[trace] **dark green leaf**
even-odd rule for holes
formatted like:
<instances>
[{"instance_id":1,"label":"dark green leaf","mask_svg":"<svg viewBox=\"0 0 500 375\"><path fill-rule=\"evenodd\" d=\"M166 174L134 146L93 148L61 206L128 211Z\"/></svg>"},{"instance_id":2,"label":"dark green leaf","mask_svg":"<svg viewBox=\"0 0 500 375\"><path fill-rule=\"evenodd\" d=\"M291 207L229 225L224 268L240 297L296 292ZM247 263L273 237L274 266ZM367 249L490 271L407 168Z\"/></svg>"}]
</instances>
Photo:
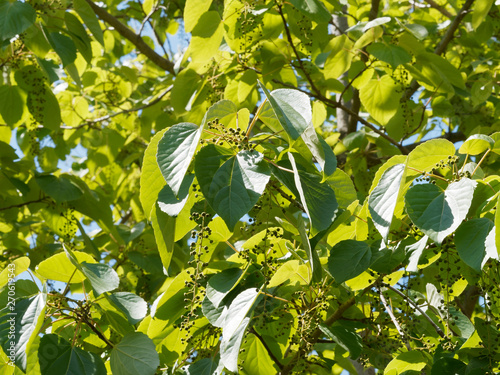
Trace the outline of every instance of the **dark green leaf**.
<instances>
[{"instance_id":1,"label":"dark green leaf","mask_svg":"<svg viewBox=\"0 0 500 375\"><path fill-rule=\"evenodd\" d=\"M74 62L77 56L77 52L76 47L72 39L68 37L57 32L52 32L47 35L49 42L61 59L63 67L66 67Z\"/></svg>"},{"instance_id":2,"label":"dark green leaf","mask_svg":"<svg viewBox=\"0 0 500 375\"><path fill-rule=\"evenodd\" d=\"M41 339L38 351L38 358L42 375L106 375L107 373L105 366L101 359L98 355L73 346L61 337L55 334L46 334Z\"/></svg>"},{"instance_id":3,"label":"dark green leaf","mask_svg":"<svg viewBox=\"0 0 500 375\"><path fill-rule=\"evenodd\" d=\"M200 150L195 159L195 172L202 191L209 204L226 223L231 231L236 224L257 202L264 190L270 177L270 171L268 165L263 159L263 155L254 151L240 151L236 156L231 156L223 149L210 145Z\"/></svg>"},{"instance_id":4,"label":"dark green leaf","mask_svg":"<svg viewBox=\"0 0 500 375\"><path fill-rule=\"evenodd\" d=\"M373 43L367 47L367 51L378 59L385 62L389 63L394 69L398 66L407 63L411 61L411 56L406 50L401 47L394 45L390 44L378 43Z\"/></svg>"},{"instance_id":5,"label":"dark green leaf","mask_svg":"<svg viewBox=\"0 0 500 375\"><path fill-rule=\"evenodd\" d=\"M64 13L66 27L67 27L71 37L75 44L78 49L87 62L90 63L92 59L92 51L90 38L88 36L84 27L81 23L78 18L71 13L65 11L65 15Z\"/></svg>"},{"instance_id":6,"label":"dark green leaf","mask_svg":"<svg viewBox=\"0 0 500 375\"><path fill-rule=\"evenodd\" d=\"M354 331L356 330L346 328L339 325L335 325L330 327L320 323L319 327L322 332L329 338L334 341L346 350L349 351L350 357L353 359L357 359L361 353L363 348L362 338Z\"/></svg>"},{"instance_id":7,"label":"dark green leaf","mask_svg":"<svg viewBox=\"0 0 500 375\"><path fill-rule=\"evenodd\" d=\"M431 375L465 375L465 371L467 366L466 364L456 359L449 357L443 357L435 362L432 367Z\"/></svg>"},{"instance_id":8,"label":"dark green leaf","mask_svg":"<svg viewBox=\"0 0 500 375\"><path fill-rule=\"evenodd\" d=\"M416 185L409 190L405 196L406 208L409 216L414 224L434 241L440 244L448 235L455 231L465 218L471 204L474 190L477 184L475 181L465 178L457 182L452 182L444 192L437 185L427 184Z\"/></svg>"},{"instance_id":9,"label":"dark green leaf","mask_svg":"<svg viewBox=\"0 0 500 375\"><path fill-rule=\"evenodd\" d=\"M71 179L65 177L64 175L57 177L53 175L40 175L35 177L36 182L40 187L43 192L53 198L57 202L61 202L72 201L77 199L83 196L83 193L79 186L74 183Z\"/></svg>"},{"instance_id":10,"label":"dark green leaf","mask_svg":"<svg viewBox=\"0 0 500 375\"><path fill-rule=\"evenodd\" d=\"M220 306L220 304L224 298L237 284L244 272L239 268L230 268L219 273L215 275L210 278L207 284L206 292L206 296L213 304L216 308Z\"/></svg>"},{"instance_id":11,"label":"dark green leaf","mask_svg":"<svg viewBox=\"0 0 500 375\"><path fill-rule=\"evenodd\" d=\"M139 332L134 332L126 335L112 350L110 360L112 372L121 375L152 375L156 373L157 368L160 364L159 357L152 340L144 334Z\"/></svg>"},{"instance_id":12,"label":"dark green leaf","mask_svg":"<svg viewBox=\"0 0 500 375\"><path fill-rule=\"evenodd\" d=\"M32 6L28 3L19 1L2 1L0 4L0 37L2 42L6 41L19 34L20 34L33 25L36 19L36 13Z\"/></svg>"},{"instance_id":13,"label":"dark green leaf","mask_svg":"<svg viewBox=\"0 0 500 375\"><path fill-rule=\"evenodd\" d=\"M74 0L73 5L74 9L82 19L85 24L99 43L104 46L103 32L101 28L97 17L92 9L88 3L84 0Z\"/></svg>"},{"instance_id":14,"label":"dark green leaf","mask_svg":"<svg viewBox=\"0 0 500 375\"><path fill-rule=\"evenodd\" d=\"M483 261L486 255L486 239L494 226L493 222L486 218L477 218L462 223L457 229L455 235L455 242L458 253L463 261L472 268L478 272L482 271Z\"/></svg>"},{"instance_id":15,"label":"dark green leaf","mask_svg":"<svg viewBox=\"0 0 500 375\"><path fill-rule=\"evenodd\" d=\"M17 123L22 118L24 111L26 98L22 93L18 86L12 85L13 86L7 85L3 86L0 86L0 114L6 124L11 126Z\"/></svg>"},{"instance_id":16,"label":"dark green leaf","mask_svg":"<svg viewBox=\"0 0 500 375\"><path fill-rule=\"evenodd\" d=\"M371 258L371 250L369 245L364 242L353 240L343 240L336 244L330 251L330 255L328 261L328 268L337 283L342 283L359 275L363 272L370 266Z\"/></svg>"},{"instance_id":17,"label":"dark green leaf","mask_svg":"<svg viewBox=\"0 0 500 375\"><path fill-rule=\"evenodd\" d=\"M320 0L291 0L291 3L304 14L317 23L328 22L331 20L332 16Z\"/></svg>"}]
</instances>

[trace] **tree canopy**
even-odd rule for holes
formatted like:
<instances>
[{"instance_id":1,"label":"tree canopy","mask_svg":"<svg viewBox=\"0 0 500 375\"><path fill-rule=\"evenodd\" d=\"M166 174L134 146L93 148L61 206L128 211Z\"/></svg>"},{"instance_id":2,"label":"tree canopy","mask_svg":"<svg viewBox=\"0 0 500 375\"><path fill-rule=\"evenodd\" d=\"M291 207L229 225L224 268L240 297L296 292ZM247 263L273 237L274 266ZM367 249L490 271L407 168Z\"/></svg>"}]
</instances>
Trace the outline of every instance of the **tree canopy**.
<instances>
[{"instance_id":1,"label":"tree canopy","mask_svg":"<svg viewBox=\"0 0 500 375\"><path fill-rule=\"evenodd\" d=\"M158 374L339 374L345 370L353 374L498 374L500 354L500 136L499 65L500 5L492 0L441 1L345 0L44 0L0 0L0 249L0 373L5 374L149 375Z\"/></svg>"}]
</instances>

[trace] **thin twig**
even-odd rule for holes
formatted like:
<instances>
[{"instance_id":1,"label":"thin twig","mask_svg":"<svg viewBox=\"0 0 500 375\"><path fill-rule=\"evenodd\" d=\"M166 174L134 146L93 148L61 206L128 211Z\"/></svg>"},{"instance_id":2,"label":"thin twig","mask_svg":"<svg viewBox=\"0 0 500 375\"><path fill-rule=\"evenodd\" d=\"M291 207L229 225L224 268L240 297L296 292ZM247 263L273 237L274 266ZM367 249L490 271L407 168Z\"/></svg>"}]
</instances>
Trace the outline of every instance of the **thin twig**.
<instances>
[{"instance_id":1,"label":"thin twig","mask_svg":"<svg viewBox=\"0 0 500 375\"><path fill-rule=\"evenodd\" d=\"M46 200L46 197L44 197L37 200L30 201L18 204L0 208L0 211L2 211L14 208L18 208L31 204L36 203L40 203Z\"/></svg>"},{"instance_id":2,"label":"thin twig","mask_svg":"<svg viewBox=\"0 0 500 375\"><path fill-rule=\"evenodd\" d=\"M253 328L250 328L249 332L256 336L260 341L264 347L271 358L279 368L280 370L283 369L283 365L274 354L261 335L252 327Z\"/></svg>"},{"instance_id":3,"label":"thin twig","mask_svg":"<svg viewBox=\"0 0 500 375\"><path fill-rule=\"evenodd\" d=\"M425 0L426 3L429 4L430 7L435 9L437 10L445 16L451 19L453 16L445 7L438 4L433 0Z\"/></svg>"}]
</instances>

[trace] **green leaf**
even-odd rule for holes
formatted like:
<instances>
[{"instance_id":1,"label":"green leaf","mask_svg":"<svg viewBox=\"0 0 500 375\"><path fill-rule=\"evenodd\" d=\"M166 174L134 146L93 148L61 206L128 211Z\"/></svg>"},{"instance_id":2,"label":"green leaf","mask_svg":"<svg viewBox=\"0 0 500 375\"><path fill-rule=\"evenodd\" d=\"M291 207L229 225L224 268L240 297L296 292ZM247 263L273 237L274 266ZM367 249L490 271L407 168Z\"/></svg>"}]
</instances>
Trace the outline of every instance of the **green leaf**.
<instances>
[{"instance_id":1,"label":"green leaf","mask_svg":"<svg viewBox=\"0 0 500 375\"><path fill-rule=\"evenodd\" d=\"M144 154L144 157L142 165L142 171L140 179L140 200L147 219L151 219L152 211L153 210L159 194L166 183L158 166L156 154L157 156L158 144L164 134L169 129L164 129L156 134L151 140Z\"/></svg>"},{"instance_id":2,"label":"green leaf","mask_svg":"<svg viewBox=\"0 0 500 375\"><path fill-rule=\"evenodd\" d=\"M360 355L362 351L363 347L363 343L361 337L354 331L356 330L346 328L339 325L335 325L330 327L320 323L319 327L322 332L329 338L334 341L346 350L349 351L349 356L353 359L357 359Z\"/></svg>"},{"instance_id":3,"label":"green leaf","mask_svg":"<svg viewBox=\"0 0 500 375\"><path fill-rule=\"evenodd\" d=\"M157 368L160 364L159 356L156 351L154 343L149 337L142 333L138 332L128 334L121 340L119 344L114 347L111 353L110 360L111 372L122 375L152 375L156 373Z\"/></svg>"},{"instance_id":4,"label":"green leaf","mask_svg":"<svg viewBox=\"0 0 500 375\"><path fill-rule=\"evenodd\" d=\"M474 325L478 334L482 341L482 346L487 349L493 350L497 347L500 340L500 333L491 323L484 320L478 317L474 317Z\"/></svg>"},{"instance_id":5,"label":"green leaf","mask_svg":"<svg viewBox=\"0 0 500 375\"><path fill-rule=\"evenodd\" d=\"M426 359L422 353L418 351L408 351L400 354L389 363L386 367L384 371L384 375L397 375L402 374L406 371L415 371L419 372L427 365Z\"/></svg>"},{"instance_id":6,"label":"green leaf","mask_svg":"<svg viewBox=\"0 0 500 375\"><path fill-rule=\"evenodd\" d=\"M404 177L406 173L406 168L405 164L398 164L391 167L384 172L379 182L375 188L370 194L368 204L371 216L375 226L382 236L383 240L387 241L388 236L395 209L401 193L401 189L405 182Z\"/></svg>"},{"instance_id":7,"label":"green leaf","mask_svg":"<svg viewBox=\"0 0 500 375\"><path fill-rule=\"evenodd\" d=\"M195 159L195 172L202 191L208 202L218 215L222 217L231 231L236 224L257 202L264 191L270 176L270 171L268 165L263 159L263 155L254 151L240 151L237 155L229 157L221 166L221 164L229 155L223 149L210 145L200 150Z\"/></svg>"},{"instance_id":8,"label":"green leaf","mask_svg":"<svg viewBox=\"0 0 500 375\"><path fill-rule=\"evenodd\" d=\"M228 100L221 100L211 106L206 113L203 124L205 124L216 119L217 119L219 123L225 125L226 127L230 127L237 128L232 124L236 122L236 120L238 113L238 107L232 101Z\"/></svg>"},{"instance_id":9,"label":"green leaf","mask_svg":"<svg viewBox=\"0 0 500 375\"><path fill-rule=\"evenodd\" d=\"M170 101L173 108L176 114L182 114L189 110L190 103L198 88L201 79L199 75L192 69L183 69L177 76L174 82L170 97L171 97Z\"/></svg>"},{"instance_id":10,"label":"green leaf","mask_svg":"<svg viewBox=\"0 0 500 375\"><path fill-rule=\"evenodd\" d=\"M222 328L227 314L228 308L225 304L221 304L219 307L215 307L214 305L206 295L202 302L202 312L203 314L213 326Z\"/></svg>"},{"instance_id":11,"label":"green leaf","mask_svg":"<svg viewBox=\"0 0 500 375\"><path fill-rule=\"evenodd\" d=\"M332 16L320 0L291 0L292 5L299 10L304 14L317 23L325 23L331 20Z\"/></svg>"},{"instance_id":12,"label":"green leaf","mask_svg":"<svg viewBox=\"0 0 500 375\"><path fill-rule=\"evenodd\" d=\"M198 145L201 136L202 128L192 123L180 123L169 128L164 134L158 144L157 155L157 159L158 165L163 176L168 185L171 189L175 196L177 196L182 183Z\"/></svg>"},{"instance_id":13,"label":"green leaf","mask_svg":"<svg viewBox=\"0 0 500 375\"><path fill-rule=\"evenodd\" d=\"M494 0L480 0L482 1L477 1L473 3L472 10L472 25L475 31L481 24L482 24L491 8L494 2Z\"/></svg>"},{"instance_id":14,"label":"green leaf","mask_svg":"<svg viewBox=\"0 0 500 375\"><path fill-rule=\"evenodd\" d=\"M219 370L219 361L211 358L203 358L189 365L186 370L187 375L213 375L220 374Z\"/></svg>"},{"instance_id":15,"label":"green leaf","mask_svg":"<svg viewBox=\"0 0 500 375\"><path fill-rule=\"evenodd\" d=\"M389 121L396 113L400 105L401 92L398 92L400 88L389 75L385 75L378 79L371 79L366 85L361 88L359 93L361 102L370 115L382 125L386 125Z\"/></svg>"},{"instance_id":16,"label":"green leaf","mask_svg":"<svg viewBox=\"0 0 500 375\"><path fill-rule=\"evenodd\" d=\"M320 166L324 177L331 176L336 170L337 164L337 160L335 155L331 147L325 141L322 136L317 133L314 127L311 123L305 130L302 134L302 138L307 146L311 152L315 160Z\"/></svg>"},{"instance_id":17,"label":"green leaf","mask_svg":"<svg viewBox=\"0 0 500 375\"><path fill-rule=\"evenodd\" d=\"M36 13L32 6L28 3L19 1L2 1L0 4L0 36L2 42L6 41L17 35L22 33L32 25L33 25L36 19Z\"/></svg>"},{"instance_id":18,"label":"green leaf","mask_svg":"<svg viewBox=\"0 0 500 375\"><path fill-rule=\"evenodd\" d=\"M111 291L115 289L119 286L119 277L115 270L106 264L100 263L88 263L84 261L80 263L74 252L63 244L63 247L66 254L71 263L81 272L85 275L90 282L96 295Z\"/></svg>"},{"instance_id":19,"label":"green leaf","mask_svg":"<svg viewBox=\"0 0 500 375\"><path fill-rule=\"evenodd\" d=\"M380 17L367 22L366 24L363 28L362 31L365 32L372 28L385 24L391 21L392 20L391 17Z\"/></svg>"},{"instance_id":20,"label":"green leaf","mask_svg":"<svg viewBox=\"0 0 500 375\"><path fill-rule=\"evenodd\" d=\"M187 33L191 32L198 23L202 15L209 10L210 6L211 6L212 0L187 0L184 7L183 19L184 21L184 29Z\"/></svg>"},{"instance_id":21,"label":"green leaf","mask_svg":"<svg viewBox=\"0 0 500 375\"><path fill-rule=\"evenodd\" d=\"M345 34L333 38L327 47L331 50L324 64L324 70L325 78L329 81L336 80L350 68L353 57L353 54L351 50L353 47L353 43ZM342 84L338 83L342 86Z\"/></svg>"},{"instance_id":22,"label":"green leaf","mask_svg":"<svg viewBox=\"0 0 500 375\"><path fill-rule=\"evenodd\" d=\"M486 255L486 239L494 226L493 222L486 218L478 218L463 222L456 231L455 236L455 242L458 253L463 261L472 268L478 272L482 271L483 261Z\"/></svg>"},{"instance_id":23,"label":"green leaf","mask_svg":"<svg viewBox=\"0 0 500 375\"><path fill-rule=\"evenodd\" d=\"M255 288L251 288L243 291L232 301L227 313L222 329L222 338L220 348L221 361L228 370L234 372L238 370L237 364L239 351L244 334L251 319L251 313L259 296L259 291Z\"/></svg>"},{"instance_id":24,"label":"green leaf","mask_svg":"<svg viewBox=\"0 0 500 375\"><path fill-rule=\"evenodd\" d=\"M339 207L344 208L348 207L349 205L357 199L357 193L355 189L354 185L349 175L340 169L336 169L333 175L328 177L327 181L329 185L333 188Z\"/></svg>"},{"instance_id":25,"label":"green leaf","mask_svg":"<svg viewBox=\"0 0 500 375\"><path fill-rule=\"evenodd\" d=\"M52 32L47 35L49 42L61 59L63 67L66 67L71 64L76 60L77 54L76 46L75 45L71 38L68 37L57 32Z\"/></svg>"},{"instance_id":26,"label":"green leaf","mask_svg":"<svg viewBox=\"0 0 500 375\"><path fill-rule=\"evenodd\" d=\"M330 249L330 254L328 260L328 269L335 280L339 284L354 278L362 273L370 266L371 258L371 250L369 245L364 242L353 240L342 240Z\"/></svg>"},{"instance_id":27,"label":"green leaf","mask_svg":"<svg viewBox=\"0 0 500 375\"><path fill-rule=\"evenodd\" d=\"M437 185L427 184L414 185L407 193L405 197L406 207L407 212L411 220L421 231L427 235L435 242L439 244L450 234L455 231L465 218L469 209L477 182L463 177L460 181L451 183L444 192Z\"/></svg>"},{"instance_id":28,"label":"green leaf","mask_svg":"<svg viewBox=\"0 0 500 375\"><path fill-rule=\"evenodd\" d=\"M223 39L224 31L220 16L218 11L209 11L202 14L198 22L191 32L191 38L187 53L191 57L193 62L203 64L203 66L216 55ZM198 72L205 71L207 68L201 68L201 71L196 69Z\"/></svg>"},{"instance_id":29,"label":"green leaf","mask_svg":"<svg viewBox=\"0 0 500 375\"><path fill-rule=\"evenodd\" d=\"M64 17L66 26L73 41L80 52L87 62L90 64L92 59L92 54L91 41L87 34L86 30L80 21L76 16L69 12L65 12Z\"/></svg>"},{"instance_id":30,"label":"green leaf","mask_svg":"<svg viewBox=\"0 0 500 375\"><path fill-rule=\"evenodd\" d=\"M246 337L240 353L240 364L242 368L241 373L250 375L271 374L279 374L279 369L278 367L270 356L268 350L263 342L253 334L248 334Z\"/></svg>"},{"instance_id":31,"label":"green leaf","mask_svg":"<svg viewBox=\"0 0 500 375\"><path fill-rule=\"evenodd\" d=\"M494 219L495 229L495 244L497 249L500 253L500 197L499 195L496 206Z\"/></svg>"},{"instance_id":32,"label":"green leaf","mask_svg":"<svg viewBox=\"0 0 500 375\"><path fill-rule=\"evenodd\" d=\"M13 355L15 358L15 364L25 373L27 365L27 358L32 342L36 338L45 318L45 314L47 293L40 293L32 297L15 300L15 304L10 304L0 311L0 343L5 353L9 353L13 345ZM14 345L11 344L12 339L11 334L15 336Z\"/></svg>"},{"instance_id":33,"label":"green leaf","mask_svg":"<svg viewBox=\"0 0 500 375\"><path fill-rule=\"evenodd\" d=\"M277 119L291 140L295 140L299 138L306 129L312 122L312 111L309 97L305 94L299 91L290 89L279 89L275 90L270 93L259 80L259 86L264 92L268 100Z\"/></svg>"},{"instance_id":34,"label":"green leaf","mask_svg":"<svg viewBox=\"0 0 500 375\"><path fill-rule=\"evenodd\" d=\"M215 275L210 278L207 284L206 293L206 297L213 303L214 307L218 308L224 298L238 283L243 275L244 271L239 268L231 268L223 271Z\"/></svg>"},{"instance_id":35,"label":"green leaf","mask_svg":"<svg viewBox=\"0 0 500 375\"><path fill-rule=\"evenodd\" d=\"M64 175L57 177L53 175L39 175L34 178L40 187L43 192L53 198L57 202L61 202L72 201L77 199L83 196L83 193L79 186L70 179L64 176Z\"/></svg>"},{"instance_id":36,"label":"green leaf","mask_svg":"<svg viewBox=\"0 0 500 375\"><path fill-rule=\"evenodd\" d=\"M486 135L479 134L475 134L469 137L468 137L466 141L462 144L459 150L459 153L463 154L476 155L480 154L484 152L489 149L493 148L496 142L490 137Z\"/></svg>"},{"instance_id":37,"label":"green leaf","mask_svg":"<svg viewBox=\"0 0 500 375\"><path fill-rule=\"evenodd\" d=\"M378 59L385 62L389 63L394 69L398 66L411 62L411 56L406 50L401 47L394 45L390 44L378 43L373 43L367 47L367 51Z\"/></svg>"},{"instance_id":38,"label":"green leaf","mask_svg":"<svg viewBox=\"0 0 500 375\"><path fill-rule=\"evenodd\" d=\"M449 157L455 155L455 147L453 143L445 139L434 139L425 142L414 149L408 156L408 167L417 169L421 171L430 172L433 168L437 168L437 164L447 162Z\"/></svg>"},{"instance_id":39,"label":"green leaf","mask_svg":"<svg viewBox=\"0 0 500 375\"><path fill-rule=\"evenodd\" d=\"M8 283L11 278L12 273L17 276L28 269L31 261L28 256L24 256L16 259L8 263L12 266L8 266L0 272L0 288L2 288Z\"/></svg>"},{"instance_id":40,"label":"green leaf","mask_svg":"<svg viewBox=\"0 0 500 375\"><path fill-rule=\"evenodd\" d=\"M185 176L179 188L178 196L175 195L169 185L165 185L158 195L158 205L160 209L168 215L174 217L178 216L181 211L184 207L188 199L189 195L189 190L191 186L194 179L194 174L185 175Z\"/></svg>"},{"instance_id":41,"label":"green leaf","mask_svg":"<svg viewBox=\"0 0 500 375\"><path fill-rule=\"evenodd\" d=\"M253 70L246 70L239 79L238 86L238 102L242 103L245 101L255 88L257 84L257 73Z\"/></svg>"},{"instance_id":42,"label":"green leaf","mask_svg":"<svg viewBox=\"0 0 500 375\"><path fill-rule=\"evenodd\" d=\"M41 262L36 268L36 272L41 276L47 279L68 283L81 283L86 279L85 275L81 272L73 265L64 252L61 252L50 257ZM74 251L73 254L79 262L93 262L94 260L90 254L78 251Z\"/></svg>"},{"instance_id":43,"label":"green leaf","mask_svg":"<svg viewBox=\"0 0 500 375\"><path fill-rule=\"evenodd\" d=\"M12 126L14 125L22 119L24 111L26 99L25 94L21 91L19 87L15 85L5 85L0 87L0 114L3 119L7 125Z\"/></svg>"},{"instance_id":44,"label":"green leaf","mask_svg":"<svg viewBox=\"0 0 500 375\"><path fill-rule=\"evenodd\" d=\"M81 262L82 271L90 282L97 296L102 293L111 291L119 287L119 279L118 275L115 270L106 264Z\"/></svg>"},{"instance_id":45,"label":"green leaf","mask_svg":"<svg viewBox=\"0 0 500 375\"><path fill-rule=\"evenodd\" d=\"M55 334L45 334L41 339L38 351L38 358L42 375L52 375L56 374L65 375L106 375L107 373L105 366L102 360L97 354L85 351L75 346L75 347L61 337Z\"/></svg>"},{"instance_id":46,"label":"green leaf","mask_svg":"<svg viewBox=\"0 0 500 375\"><path fill-rule=\"evenodd\" d=\"M124 313L128 320L130 324L135 324L139 322L144 319L147 314L148 307L146 301L137 295L133 293L125 292L117 292L109 295L108 297L115 306Z\"/></svg>"},{"instance_id":47,"label":"green leaf","mask_svg":"<svg viewBox=\"0 0 500 375\"><path fill-rule=\"evenodd\" d=\"M27 101L27 105L30 112L36 120L46 128L53 130L58 130L61 123L61 113L59 103L52 91L47 87L43 87L38 90L28 92Z\"/></svg>"},{"instance_id":48,"label":"green leaf","mask_svg":"<svg viewBox=\"0 0 500 375\"><path fill-rule=\"evenodd\" d=\"M306 252L309 262L309 266L311 271L311 275L310 282L312 283L321 281L322 277L322 268L320 260L318 254L312 246L309 240L303 220L300 216L297 220L297 228L299 232L304 249Z\"/></svg>"},{"instance_id":49,"label":"green leaf","mask_svg":"<svg viewBox=\"0 0 500 375\"><path fill-rule=\"evenodd\" d=\"M85 24L90 31L99 43L104 47L104 42L103 33L101 28L97 17L92 9L88 3L84 0L73 0L73 7L74 9L82 19Z\"/></svg>"},{"instance_id":50,"label":"green leaf","mask_svg":"<svg viewBox=\"0 0 500 375\"><path fill-rule=\"evenodd\" d=\"M444 357L434 362L433 367L432 365L431 375L465 375L465 371L467 366L466 364L456 359L449 357Z\"/></svg>"}]
</instances>

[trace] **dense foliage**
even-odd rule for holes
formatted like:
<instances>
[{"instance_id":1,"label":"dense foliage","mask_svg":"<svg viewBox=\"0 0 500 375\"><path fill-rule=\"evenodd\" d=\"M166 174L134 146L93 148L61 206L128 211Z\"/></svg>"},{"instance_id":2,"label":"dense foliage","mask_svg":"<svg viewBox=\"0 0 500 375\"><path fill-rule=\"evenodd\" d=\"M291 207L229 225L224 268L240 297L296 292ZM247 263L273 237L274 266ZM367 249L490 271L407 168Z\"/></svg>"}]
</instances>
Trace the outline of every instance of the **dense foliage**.
<instances>
[{"instance_id":1,"label":"dense foliage","mask_svg":"<svg viewBox=\"0 0 500 375\"><path fill-rule=\"evenodd\" d=\"M103 0L0 0L0 161L0 346L1 374L204 374L309 374L370 373L483 374L500 372L500 181L499 62L500 8L493 0L440 1L344 0Z\"/></svg>"}]
</instances>

